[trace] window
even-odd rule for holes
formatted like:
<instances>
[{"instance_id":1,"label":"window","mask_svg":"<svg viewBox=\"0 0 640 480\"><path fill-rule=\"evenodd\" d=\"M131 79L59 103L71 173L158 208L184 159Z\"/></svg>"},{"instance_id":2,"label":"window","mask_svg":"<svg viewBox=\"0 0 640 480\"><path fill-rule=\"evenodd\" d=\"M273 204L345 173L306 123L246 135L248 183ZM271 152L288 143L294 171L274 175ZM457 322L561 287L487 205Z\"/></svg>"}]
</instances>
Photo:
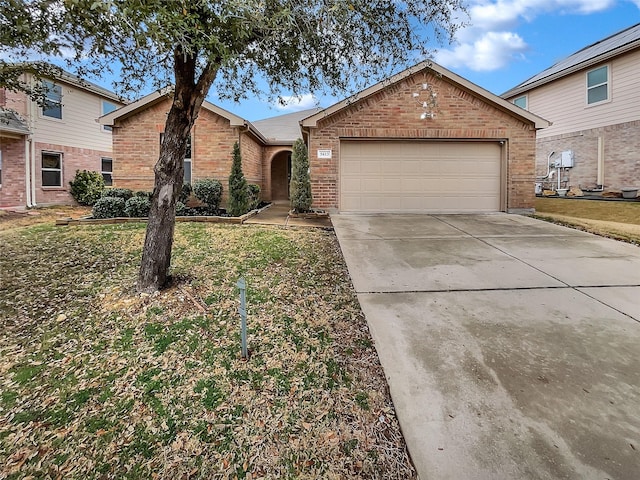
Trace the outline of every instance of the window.
<instances>
[{"instance_id":1,"label":"window","mask_svg":"<svg viewBox=\"0 0 640 480\"><path fill-rule=\"evenodd\" d=\"M192 179L192 155L191 140L191 136L187 140L187 147L184 160L184 170L183 183L191 183ZM161 146L164 139L164 133L160 133L160 144Z\"/></svg>"},{"instance_id":2,"label":"window","mask_svg":"<svg viewBox=\"0 0 640 480\"><path fill-rule=\"evenodd\" d=\"M113 168L113 159L104 157L101 160L101 172L106 186L112 186L113 184L112 176Z\"/></svg>"},{"instance_id":3,"label":"window","mask_svg":"<svg viewBox=\"0 0 640 480\"><path fill-rule=\"evenodd\" d=\"M527 97L528 96L524 95L514 99L513 102L515 105L526 110L528 109L527 101Z\"/></svg>"},{"instance_id":4,"label":"window","mask_svg":"<svg viewBox=\"0 0 640 480\"><path fill-rule=\"evenodd\" d=\"M62 153L42 152L42 187L62 187Z\"/></svg>"},{"instance_id":5,"label":"window","mask_svg":"<svg viewBox=\"0 0 640 480\"><path fill-rule=\"evenodd\" d=\"M49 81L44 81L43 84L45 91L45 97L44 104L42 108L42 115L46 117L58 119L62 119L62 87Z\"/></svg>"},{"instance_id":6,"label":"window","mask_svg":"<svg viewBox=\"0 0 640 480\"><path fill-rule=\"evenodd\" d=\"M609 99L609 69L607 65L587 72L587 104L590 105L606 101Z\"/></svg>"},{"instance_id":7,"label":"window","mask_svg":"<svg viewBox=\"0 0 640 480\"><path fill-rule=\"evenodd\" d=\"M108 101L102 99L101 108L102 115L105 115L111 112L117 110L118 106ZM103 125L102 127L103 131L112 131L112 127L108 125Z\"/></svg>"}]
</instances>

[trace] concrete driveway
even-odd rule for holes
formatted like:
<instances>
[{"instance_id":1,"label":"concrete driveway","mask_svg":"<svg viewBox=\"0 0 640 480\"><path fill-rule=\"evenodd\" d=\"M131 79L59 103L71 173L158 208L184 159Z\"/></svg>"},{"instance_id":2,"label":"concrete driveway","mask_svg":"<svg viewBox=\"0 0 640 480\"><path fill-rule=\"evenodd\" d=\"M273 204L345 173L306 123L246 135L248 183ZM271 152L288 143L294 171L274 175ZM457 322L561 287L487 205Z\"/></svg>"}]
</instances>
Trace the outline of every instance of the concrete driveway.
<instances>
[{"instance_id":1,"label":"concrete driveway","mask_svg":"<svg viewBox=\"0 0 640 480\"><path fill-rule=\"evenodd\" d=\"M640 248L518 215L331 215L360 302L372 332L410 452L422 480L440 479L640 479Z\"/></svg>"}]
</instances>

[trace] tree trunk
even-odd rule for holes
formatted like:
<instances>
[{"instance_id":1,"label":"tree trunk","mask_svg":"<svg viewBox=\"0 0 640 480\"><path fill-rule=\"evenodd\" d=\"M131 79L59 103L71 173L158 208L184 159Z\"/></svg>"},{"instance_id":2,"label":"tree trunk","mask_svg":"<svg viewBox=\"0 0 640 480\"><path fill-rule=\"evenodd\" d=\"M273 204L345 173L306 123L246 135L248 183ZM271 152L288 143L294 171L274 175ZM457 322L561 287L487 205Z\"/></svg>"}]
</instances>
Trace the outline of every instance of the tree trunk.
<instances>
[{"instance_id":1,"label":"tree trunk","mask_svg":"<svg viewBox=\"0 0 640 480\"><path fill-rule=\"evenodd\" d=\"M163 141L161 145L159 159L154 169L155 181L137 286L138 291L151 293L166 286L169 276L175 221L175 205L183 184L184 160L188 138L203 101L218 71L209 64L205 68L196 83L196 56L185 55L179 47L174 53L175 69L175 91L172 105L167 118Z\"/></svg>"}]
</instances>

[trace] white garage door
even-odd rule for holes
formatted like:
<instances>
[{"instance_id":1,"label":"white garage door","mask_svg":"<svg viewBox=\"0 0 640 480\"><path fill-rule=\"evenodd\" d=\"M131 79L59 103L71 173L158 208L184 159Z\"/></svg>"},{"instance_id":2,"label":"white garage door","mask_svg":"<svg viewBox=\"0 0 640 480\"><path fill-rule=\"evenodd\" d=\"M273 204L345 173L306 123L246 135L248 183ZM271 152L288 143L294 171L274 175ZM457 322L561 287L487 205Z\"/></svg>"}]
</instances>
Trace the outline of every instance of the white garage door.
<instances>
[{"instance_id":1,"label":"white garage door","mask_svg":"<svg viewBox=\"0 0 640 480\"><path fill-rule=\"evenodd\" d=\"M342 141L340 148L340 210L344 212L487 212L500 211L500 145L496 142L435 142L413 141Z\"/></svg>"}]
</instances>

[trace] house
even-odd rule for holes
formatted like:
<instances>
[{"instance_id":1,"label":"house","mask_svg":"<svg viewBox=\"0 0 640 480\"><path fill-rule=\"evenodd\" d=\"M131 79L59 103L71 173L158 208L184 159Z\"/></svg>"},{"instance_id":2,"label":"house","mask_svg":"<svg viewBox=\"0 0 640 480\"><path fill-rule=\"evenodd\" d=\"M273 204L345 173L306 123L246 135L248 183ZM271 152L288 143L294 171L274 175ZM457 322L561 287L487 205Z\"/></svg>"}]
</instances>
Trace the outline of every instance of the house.
<instances>
[{"instance_id":1,"label":"house","mask_svg":"<svg viewBox=\"0 0 640 480\"><path fill-rule=\"evenodd\" d=\"M558 62L503 94L502 97L525 109L552 121L552 126L537 132L536 149L536 170L539 182L558 189L556 172L560 171L560 187L578 186L585 190L619 189L640 184L640 96L638 92L640 73L640 23L584 48Z\"/></svg>"},{"instance_id":2,"label":"house","mask_svg":"<svg viewBox=\"0 0 640 480\"><path fill-rule=\"evenodd\" d=\"M230 171L232 144L240 141L244 173L250 183L260 184L265 201L287 199L292 145L297 136L308 144L314 208L346 212L465 212L528 211L533 209L534 156L536 131L549 125L547 121L502 99L434 63L421 63L326 109L299 112L250 123L210 103L204 103L191 135L191 145L186 162L185 180L212 177L225 183ZM161 136L170 102L167 92L157 92L102 117L101 123L113 129L114 185L149 191L153 185L153 168L158 157Z\"/></svg>"},{"instance_id":3,"label":"house","mask_svg":"<svg viewBox=\"0 0 640 480\"><path fill-rule=\"evenodd\" d=\"M44 81L48 91L44 106L40 106L22 93L0 89L0 207L26 207L55 204L70 204L74 201L69 192L69 183L74 177L76 170L92 170L102 172L107 183L111 183L112 154L111 129L96 122L97 117L124 105L116 95L98 86L64 72L56 78ZM25 82L33 82L29 75L25 75Z\"/></svg>"}]
</instances>

